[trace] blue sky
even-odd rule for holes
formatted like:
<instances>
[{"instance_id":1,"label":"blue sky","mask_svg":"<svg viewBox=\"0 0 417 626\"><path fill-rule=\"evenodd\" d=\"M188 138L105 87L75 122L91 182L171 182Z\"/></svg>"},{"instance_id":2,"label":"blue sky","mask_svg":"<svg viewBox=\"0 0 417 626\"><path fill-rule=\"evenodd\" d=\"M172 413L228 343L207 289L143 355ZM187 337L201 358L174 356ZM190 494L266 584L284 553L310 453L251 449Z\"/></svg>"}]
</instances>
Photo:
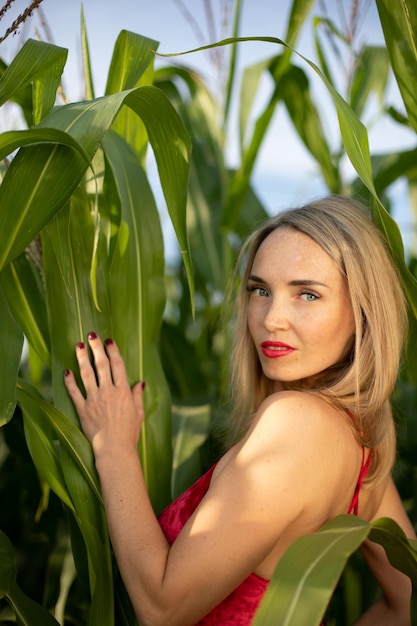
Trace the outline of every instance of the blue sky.
<instances>
[{"instance_id":1,"label":"blue sky","mask_svg":"<svg viewBox=\"0 0 417 626\"><path fill-rule=\"evenodd\" d=\"M226 3L222 0L212 0L216 32L209 32L203 0L181 0L193 19L186 17L180 6L179 0L83 0L43 0L41 6L54 43L69 49L69 56L64 75L64 87L70 100L79 100L83 93L80 42L80 21L81 3L84 8L97 96L103 93L112 52L117 36L122 29L127 29L160 41L159 51L165 53L184 51L223 37L219 8ZM309 156L288 121L282 106L277 112L257 162L253 185L271 213L290 204L300 203L325 192L313 161ZM271 36L284 38L292 0L243 0L241 36ZM386 119L378 119L376 106L368 112L371 152L386 151L414 146L416 136L412 133L402 132ZM322 111L329 142L336 148L339 134L336 116L329 97L319 78L300 60L300 65L309 73L314 96ZM359 32L359 41L377 45L383 42L374 0L361 0L367 7ZM240 47L238 67L243 68L277 53L277 47L271 44L247 42ZM206 51L181 57L181 62L200 70L214 84L216 75ZM312 26L310 20L304 27L296 49L308 58L315 60ZM404 224L410 220L404 190L400 184L392 189L396 207L396 220ZM14 0L12 7L0 23L0 33L4 32L12 20L27 7L29 0ZM36 37L35 27L43 33L39 12L35 12L22 29L23 36ZM9 60L17 50L19 37L9 37L0 47L0 56ZM341 23L340 3L336 0L326 0L325 4L337 23ZM237 164L237 145L231 140L229 148L230 164ZM388 91L391 102L399 102L395 84L393 80ZM321 16L323 3L317 0L314 13ZM347 16L352 0L343 0ZM350 167L346 162L346 176L350 176ZM265 84L265 98L269 88Z\"/></svg>"}]
</instances>

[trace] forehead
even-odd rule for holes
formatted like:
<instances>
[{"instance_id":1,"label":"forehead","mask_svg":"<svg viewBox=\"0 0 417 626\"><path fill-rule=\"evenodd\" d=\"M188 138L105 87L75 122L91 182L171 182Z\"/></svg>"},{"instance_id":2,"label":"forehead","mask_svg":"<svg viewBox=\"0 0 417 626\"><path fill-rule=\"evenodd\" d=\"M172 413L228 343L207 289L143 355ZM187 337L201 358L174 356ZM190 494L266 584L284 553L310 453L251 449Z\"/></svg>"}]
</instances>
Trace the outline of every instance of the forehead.
<instances>
[{"instance_id":1,"label":"forehead","mask_svg":"<svg viewBox=\"0 0 417 626\"><path fill-rule=\"evenodd\" d=\"M302 278L311 278L313 274L336 276L342 277L337 264L321 246L307 234L286 226L277 228L266 237L259 247L255 255L252 270L255 274L256 268L266 271L278 271L287 274L292 272L307 274Z\"/></svg>"}]
</instances>

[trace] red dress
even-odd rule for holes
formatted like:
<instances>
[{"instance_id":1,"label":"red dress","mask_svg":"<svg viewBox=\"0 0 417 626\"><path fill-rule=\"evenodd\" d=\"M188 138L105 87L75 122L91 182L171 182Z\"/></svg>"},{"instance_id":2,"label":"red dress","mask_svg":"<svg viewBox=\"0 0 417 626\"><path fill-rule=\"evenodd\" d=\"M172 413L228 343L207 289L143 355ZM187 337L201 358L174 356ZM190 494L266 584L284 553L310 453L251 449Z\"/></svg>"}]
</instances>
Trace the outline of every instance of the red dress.
<instances>
[{"instance_id":1,"label":"red dress","mask_svg":"<svg viewBox=\"0 0 417 626\"><path fill-rule=\"evenodd\" d=\"M252 573L229 595L206 615L196 626L249 626L264 595L270 581ZM208 490L215 465L164 510L159 517L159 523L168 541L172 545L185 524L191 516ZM365 450L362 449L362 462L359 476L355 490L348 512L357 515L360 489L369 469L371 453L365 463Z\"/></svg>"}]
</instances>

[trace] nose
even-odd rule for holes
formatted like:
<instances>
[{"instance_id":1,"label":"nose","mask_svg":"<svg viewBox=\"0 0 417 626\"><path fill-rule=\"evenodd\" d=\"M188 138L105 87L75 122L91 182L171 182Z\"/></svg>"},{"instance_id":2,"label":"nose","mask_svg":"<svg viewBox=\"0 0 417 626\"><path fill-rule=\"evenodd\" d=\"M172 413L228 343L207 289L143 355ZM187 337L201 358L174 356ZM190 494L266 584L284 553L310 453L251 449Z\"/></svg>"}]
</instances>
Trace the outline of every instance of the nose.
<instances>
[{"instance_id":1,"label":"nose","mask_svg":"<svg viewBox=\"0 0 417 626\"><path fill-rule=\"evenodd\" d=\"M289 314L288 309L282 301L274 298L270 298L269 306L265 314L264 323L265 328L270 332L277 330L286 330L290 327Z\"/></svg>"}]
</instances>

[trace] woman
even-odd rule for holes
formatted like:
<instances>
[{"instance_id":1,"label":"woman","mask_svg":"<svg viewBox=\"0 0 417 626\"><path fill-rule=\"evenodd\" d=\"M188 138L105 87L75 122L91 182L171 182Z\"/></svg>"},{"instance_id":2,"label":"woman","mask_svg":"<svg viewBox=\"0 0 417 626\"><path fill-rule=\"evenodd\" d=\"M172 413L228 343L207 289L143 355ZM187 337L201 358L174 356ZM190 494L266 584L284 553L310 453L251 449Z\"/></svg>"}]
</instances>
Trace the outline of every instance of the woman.
<instances>
[{"instance_id":1,"label":"woman","mask_svg":"<svg viewBox=\"0 0 417 626\"><path fill-rule=\"evenodd\" d=\"M142 402L144 383L129 388L122 359L112 339L103 344L94 332L89 336L98 382L84 343L76 348L85 398L70 371L65 371L66 386L79 415L84 432L92 444L103 493L110 533L119 568L141 625L186 626L196 624L249 626L280 557L296 538L314 532L340 513L353 512L368 521L386 515L396 520L410 538L414 533L389 474L395 457L395 435L389 400L397 375L406 322L406 308L400 282L378 231L362 207L347 198L331 197L279 215L256 231L242 252L245 268L241 283L230 372L233 405L231 446L213 468L156 519L149 500L137 453L137 444L144 415ZM358 624L409 624L410 580L389 566L383 551L369 541L362 550L385 595L359 620Z\"/></svg>"}]
</instances>

